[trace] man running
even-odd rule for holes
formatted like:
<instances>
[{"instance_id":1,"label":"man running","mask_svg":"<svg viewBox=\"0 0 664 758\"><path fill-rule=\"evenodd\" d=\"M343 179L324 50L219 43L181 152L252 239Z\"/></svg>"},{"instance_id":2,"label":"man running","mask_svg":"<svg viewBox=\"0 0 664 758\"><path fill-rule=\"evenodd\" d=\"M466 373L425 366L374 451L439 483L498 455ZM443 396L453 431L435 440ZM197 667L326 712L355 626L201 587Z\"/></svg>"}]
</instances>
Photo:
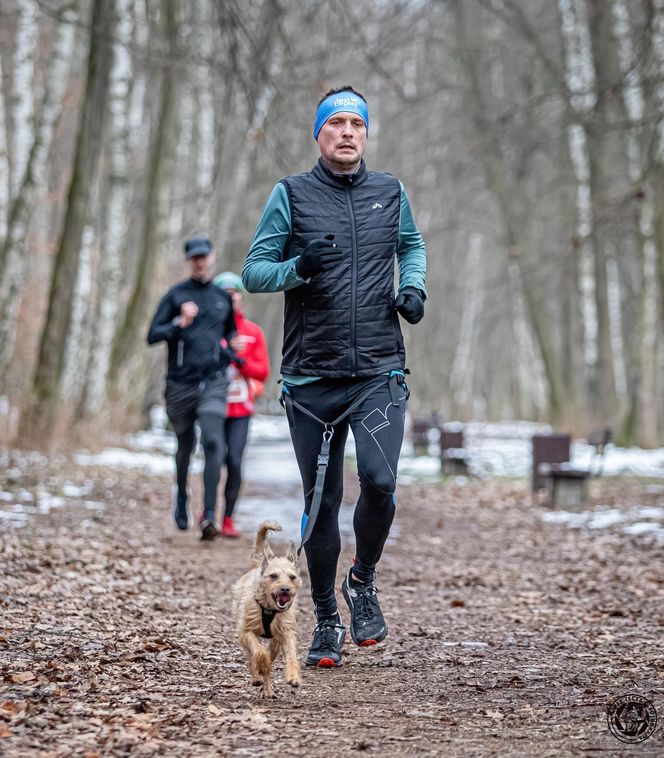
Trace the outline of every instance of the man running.
<instances>
[{"instance_id":1,"label":"man running","mask_svg":"<svg viewBox=\"0 0 664 758\"><path fill-rule=\"evenodd\" d=\"M231 341L231 348L243 363L231 362L228 371L229 380L227 413L224 423L224 434L226 445L225 463L227 474L224 492L224 516L221 527L222 536L228 538L241 537L233 522L233 513L240 489L242 461L248 435L250 420L255 410L255 400L263 391L263 384L269 373L269 358L264 332L259 326L244 316L244 294L246 290L240 277L236 273L228 271L215 276L214 283L229 293L232 299L237 332Z\"/></svg>"},{"instance_id":2,"label":"man running","mask_svg":"<svg viewBox=\"0 0 664 758\"><path fill-rule=\"evenodd\" d=\"M168 345L168 365L165 394L166 410L178 440L176 456L177 486L172 518L179 529L186 530L189 525L187 478L190 459L195 443L195 424L198 420L205 458L204 473L204 503L200 519L201 539L212 540L219 532L215 519L217 491L224 452L223 421L226 411L228 351L222 348L222 341L230 342L236 331L231 296L213 284L210 278L216 255L208 238L192 238L185 243L185 255L191 271L190 278L171 287L163 297L154 316L147 338L149 345L165 340Z\"/></svg>"},{"instance_id":3,"label":"man running","mask_svg":"<svg viewBox=\"0 0 664 758\"><path fill-rule=\"evenodd\" d=\"M404 186L390 174L368 171L362 158L370 124L366 99L350 85L329 91L317 105L313 134L322 155L311 171L283 178L273 189L257 226L243 271L243 281L249 292L285 291L285 312L282 375L289 426L305 492L305 511L302 527L317 621L306 665L324 667L340 667L345 628L336 605L335 582L340 546L338 514L342 498L344 445L350 425L355 439L360 492L354 516L356 556L343 581L342 590L350 609L350 630L353 641L362 646L378 643L387 636L387 626L377 598L374 575L394 517L397 462L402 442L407 395L404 345L397 313L410 323L417 323L424 313L426 257L424 242L415 225ZM399 292L394 296L394 259L399 267ZM325 475L322 497L315 481L320 470ZM324 430L329 443L329 460L321 442Z\"/></svg>"}]
</instances>

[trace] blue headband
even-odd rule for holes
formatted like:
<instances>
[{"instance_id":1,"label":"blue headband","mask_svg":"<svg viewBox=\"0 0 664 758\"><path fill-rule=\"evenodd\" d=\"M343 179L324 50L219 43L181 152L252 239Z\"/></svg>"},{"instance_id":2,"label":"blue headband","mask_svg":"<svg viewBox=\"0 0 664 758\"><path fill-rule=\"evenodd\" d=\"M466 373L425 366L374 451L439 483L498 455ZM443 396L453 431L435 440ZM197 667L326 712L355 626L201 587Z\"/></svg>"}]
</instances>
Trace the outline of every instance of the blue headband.
<instances>
[{"instance_id":1,"label":"blue headband","mask_svg":"<svg viewBox=\"0 0 664 758\"><path fill-rule=\"evenodd\" d=\"M340 112L346 112L355 113L363 119L368 133L369 126L368 109L364 100L353 92L349 91L345 91L328 96L318 107L315 118L313 136L317 140L320 130L327 120L333 115Z\"/></svg>"}]
</instances>

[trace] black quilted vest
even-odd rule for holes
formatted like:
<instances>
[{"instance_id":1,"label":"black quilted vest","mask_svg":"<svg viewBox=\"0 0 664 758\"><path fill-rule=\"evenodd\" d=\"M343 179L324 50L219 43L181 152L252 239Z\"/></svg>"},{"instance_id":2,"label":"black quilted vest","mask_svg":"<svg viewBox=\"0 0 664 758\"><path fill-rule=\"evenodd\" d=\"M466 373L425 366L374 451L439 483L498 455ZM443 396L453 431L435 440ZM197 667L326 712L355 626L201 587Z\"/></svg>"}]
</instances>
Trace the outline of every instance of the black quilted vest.
<instances>
[{"instance_id":1,"label":"black quilted vest","mask_svg":"<svg viewBox=\"0 0 664 758\"><path fill-rule=\"evenodd\" d=\"M283 357L281 372L286 374L342 378L372 376L393 369L404 369L405 349L397 315L394 309L394 267L398 241L400 202L400 184L391 174L367 171L363 161L356 175L338 176L331 173L320 159L312 171L286 177L282 181L288 192L292 223L292 233L284 252L285 259L296 257L312 239L334 234L336 243L345 253L344 259L332 271L319 273L307 283L285 292Z\"/></svg>"}]
</instances>

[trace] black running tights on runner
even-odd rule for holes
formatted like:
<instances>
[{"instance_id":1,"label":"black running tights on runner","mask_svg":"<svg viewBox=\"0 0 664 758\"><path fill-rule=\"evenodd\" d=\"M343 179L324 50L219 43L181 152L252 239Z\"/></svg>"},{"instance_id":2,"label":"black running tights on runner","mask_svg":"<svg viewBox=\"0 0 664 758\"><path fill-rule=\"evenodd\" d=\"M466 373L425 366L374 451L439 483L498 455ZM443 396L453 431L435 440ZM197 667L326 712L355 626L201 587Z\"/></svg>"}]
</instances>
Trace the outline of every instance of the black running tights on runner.
<instances>
[{"instance_id":1,"label":"black running tights on runner","mask_svg":"<svg viewBox=\"0 0 664 758\"><path fill-rule=\"evenodd\" d=\"M213 414L202 414L197 418L201 432L201 439L205 460L203 476L204 484L204 518L212 521L215 517L216 501L221 467L224 456L224 427L220 416ZM187 477L191 455L194 447L195 438L194 431L194 420L192 416L191 423L177 432L178 446L176 454L177 484L180 495L186 491Z\"/></svg>"},{"instance_id":2,"label":"black running tights on runner","mask_svg":"<svg viewBox=\"0 0 664 758\"><path fill-rule=\"evenodd\" d=\"M406 386L399 385L398 405L393 405L387 376L359 380L322 379L308 384L288 387L293 399L324 421L333 421L372 384L376 389L352 414L337 425L331 443L330 458L320 510L311 537L305 546L314 603L319 618L331 617L336 612L335 583L340 544L338 517L343 493L343 454L349 426L354 434L360 489L360 493L353 520L356 542L356 562L353 572L360 581L371 581L390 529L395 513L396 470L403 437L406 402ZM305 513L309 512L317 472L317 458L323 434L323 426L293 407L293 416L289 420L291 436L303 483L305 498Z\"/></svg>"},{"instance_id":3,"label":"black running tights on runner","mask_svg":"<svg viewBox=\"0 0 664 758\"><path fill-rule=\"evenodd\" d=\"M241 485L241 473L243 453L246 445L250 420L250 416L233 418L227 417L224 422L225 430L226 451L225 462L227 473L225 488L225 517L231 517L238 497Z\"/></svg>"}]
</instances>

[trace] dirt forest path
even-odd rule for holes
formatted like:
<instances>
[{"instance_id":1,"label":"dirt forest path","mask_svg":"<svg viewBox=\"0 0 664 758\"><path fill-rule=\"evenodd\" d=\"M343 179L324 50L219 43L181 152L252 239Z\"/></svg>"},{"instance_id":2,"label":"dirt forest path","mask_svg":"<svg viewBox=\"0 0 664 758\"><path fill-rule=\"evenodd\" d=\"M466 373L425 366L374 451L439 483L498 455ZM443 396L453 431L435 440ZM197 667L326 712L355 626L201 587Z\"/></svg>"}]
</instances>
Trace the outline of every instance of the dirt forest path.
<instances>
[{"instance_id":1,"label":"dirt forest path","mask_svg":"<svg viewBox=\"0 0 664 758\"><path fill-rule=\"evenodd\" d=\"M176 534L167 519L170 479L101 469L84 471L97 484L88 498L105 503L104 510L62 506L16 530L0 523L0 756L324 756L349 754L483 756L664 755L664 553L662 544L609 529L592 532L543 523L524 482L448 483L400 487L397 540L387 548L379 577L380 597L391 629L386 643L363 650L346 643L343 670L303 672L303 686L297 691L284 685L280 666L276 674L276 701L257 701L235 636L231 613L230 585L248 566L249 540L202 545L193 533ZM607 730L606 702L626 692L638 692L653 700L661 721L652 737L639 746L623 745ZM20 473L22 487L45 481L53 489L84 476L65 456L53 461L33 456ZM594 492L594 503L662 504L661 488L604 480ZM300 649L303 657L313 628L306 577L300 619ZM0 471L4 487L20 475L13 469ZM348 565L353 547L346 543L340 567Z\"/></svg>"}]
</instances>

